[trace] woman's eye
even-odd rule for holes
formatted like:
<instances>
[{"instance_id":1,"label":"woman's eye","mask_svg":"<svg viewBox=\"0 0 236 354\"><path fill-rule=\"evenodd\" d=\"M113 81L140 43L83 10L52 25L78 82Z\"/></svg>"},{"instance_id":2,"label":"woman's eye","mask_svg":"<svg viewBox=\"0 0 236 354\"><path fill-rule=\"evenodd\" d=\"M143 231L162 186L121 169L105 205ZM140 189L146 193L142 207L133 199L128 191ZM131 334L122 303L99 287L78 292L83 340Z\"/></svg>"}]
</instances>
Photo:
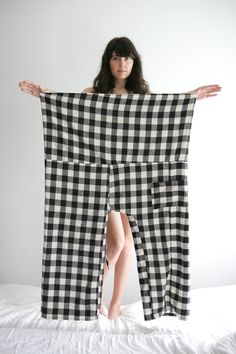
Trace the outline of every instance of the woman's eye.
<instances>
[{"instance_id":1,"label":"woman's eye","mask_svg":"<svg viewBox=\"0 0 236 354\"><path fill-rule=\"evenodd\" d=\"M112 60L117 61L117 60L122 58L123 57L116 56L112 56ZM127 56L123 58L126 60L124 61L130 61L131 59L131 57Z\"/></svg>"}]
</instances>

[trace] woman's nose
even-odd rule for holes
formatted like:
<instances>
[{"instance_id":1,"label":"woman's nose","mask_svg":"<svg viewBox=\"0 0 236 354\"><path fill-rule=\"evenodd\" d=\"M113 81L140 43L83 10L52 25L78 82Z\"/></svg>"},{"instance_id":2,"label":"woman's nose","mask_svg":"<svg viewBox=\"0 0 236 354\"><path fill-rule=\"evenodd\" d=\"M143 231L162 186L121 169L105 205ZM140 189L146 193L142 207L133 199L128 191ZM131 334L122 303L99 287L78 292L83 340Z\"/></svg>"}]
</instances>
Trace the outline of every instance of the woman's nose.
<instances>
[{"instance_id":1,"label":"woman's nose","mask_svg":"<svg viewBox=\"0 0 236 354\"><path fill-rule=\"evenodd\" d=\"M122 67L125 63L125 58L124 57L120 57L122 58L118 58L120 59L119 62Z\"/></svg>"}]
</instances>

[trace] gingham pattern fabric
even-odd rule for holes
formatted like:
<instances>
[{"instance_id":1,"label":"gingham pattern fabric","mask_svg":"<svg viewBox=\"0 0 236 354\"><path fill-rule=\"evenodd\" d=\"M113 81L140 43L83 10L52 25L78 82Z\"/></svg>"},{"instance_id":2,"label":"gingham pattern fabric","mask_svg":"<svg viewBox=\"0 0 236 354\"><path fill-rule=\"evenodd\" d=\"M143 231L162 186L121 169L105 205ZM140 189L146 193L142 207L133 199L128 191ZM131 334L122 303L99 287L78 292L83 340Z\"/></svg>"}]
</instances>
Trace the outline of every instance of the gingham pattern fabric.
<instances>
[{"instance_id":1,"label":"gingham pattern fabric","mask_svg":"<svg viewBox=\"0 0 236 354\"><path fill-rule=\"evenodd\" d=\"M128 216L134 242L141 297L145 322L166 315L174 315L183 320L187 320L190 305L189 246L187 159L192 118L196 98L189 94L129 94L73 93L47 93L40 95L43 122L45 161L45 197L44 242L42 266L41 307L41 316L46 319L81 320L94 320L98 318L103 280L104 264L106 257L106 225L109 211L124 211Z\"/></svg>"}]
</instances>

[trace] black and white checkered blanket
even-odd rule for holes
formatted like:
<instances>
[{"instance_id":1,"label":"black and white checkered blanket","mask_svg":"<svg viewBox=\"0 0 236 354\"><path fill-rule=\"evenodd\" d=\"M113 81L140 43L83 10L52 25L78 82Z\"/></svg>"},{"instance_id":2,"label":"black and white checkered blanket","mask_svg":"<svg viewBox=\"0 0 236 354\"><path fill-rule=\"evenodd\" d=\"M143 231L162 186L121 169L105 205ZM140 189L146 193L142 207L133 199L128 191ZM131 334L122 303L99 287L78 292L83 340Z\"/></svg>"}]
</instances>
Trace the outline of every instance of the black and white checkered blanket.
<instances>
[{"instance_id":1,"label":"black and white checkered blanket","mask_svg":"<svg viewBox=\"0 0 236 354\"><path fill-rule=\"evenodd\" d=\"M189 313L188 205L187 163L189 141L193 112L196 98L189 94L108 94L86 93L47 93L40 95L43 120L45 163L45 206L44 239L42 274L42 317L49 319L93 320L98 318L103 280L104 263L106 255L106 228L109 211L125 212L128 216L134 242L141 295L145 320L150 320L165 315L174 315L186 320Z\"/></svg>"}]
</instances>

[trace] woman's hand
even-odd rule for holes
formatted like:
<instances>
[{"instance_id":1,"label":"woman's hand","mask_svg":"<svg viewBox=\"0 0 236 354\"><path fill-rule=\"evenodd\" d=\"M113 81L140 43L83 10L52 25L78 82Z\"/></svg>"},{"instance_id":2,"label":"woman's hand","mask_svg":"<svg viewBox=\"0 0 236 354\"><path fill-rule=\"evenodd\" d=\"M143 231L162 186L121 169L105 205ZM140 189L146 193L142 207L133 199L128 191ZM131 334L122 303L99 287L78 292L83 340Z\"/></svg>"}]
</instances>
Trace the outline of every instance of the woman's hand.
<instances>
[{"instance_id":1,"label":"woman's hand","mask_svg":"<svg viewBox=\"0 0 236 354\"><path fill-rule=\"evenodd\" d=\"M37 97L39 97L40 93L51 92L48 89L39 84L31 82L32 81L27 80L24 80L19 82L19 86L23 92L25 92Z\"/></svg>"},{"instance_id":2,"label":"woman's hand","mask_svg":"<svg viewBox=\"0 0 236 354\"><path fill-rule=\"evenodd\" d=\"M207 86L202 86L194 90L189 92L190 94L194 94L196 98L197 99L201 99L216 96L219 91L221 91L221 87L218 85L205 85Z\"/></svg>"}]
</instances>

